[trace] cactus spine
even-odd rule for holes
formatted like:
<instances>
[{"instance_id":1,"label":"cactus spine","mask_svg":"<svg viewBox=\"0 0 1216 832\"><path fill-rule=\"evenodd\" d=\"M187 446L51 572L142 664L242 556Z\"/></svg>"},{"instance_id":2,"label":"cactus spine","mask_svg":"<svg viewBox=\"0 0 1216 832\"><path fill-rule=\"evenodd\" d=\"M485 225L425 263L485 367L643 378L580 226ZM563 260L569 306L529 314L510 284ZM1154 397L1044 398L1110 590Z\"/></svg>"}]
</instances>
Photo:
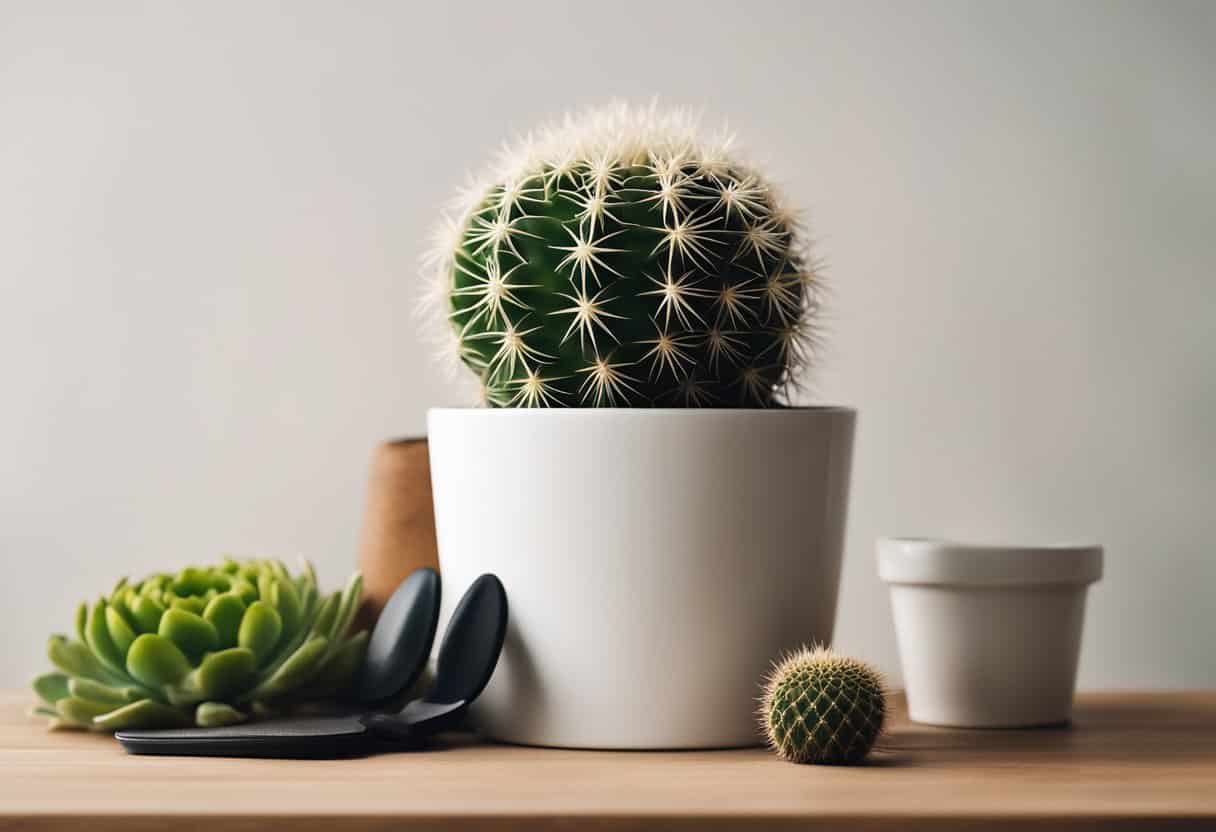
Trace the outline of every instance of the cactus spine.
<instances>
[{"instance_id":1,"label":"cactus spine","mask_svg":"<svg viewBox=\"0 0 1216 832\"><path fill-rule=\"evenodd\" d=\"M770 406L811 355L819 286L795 217L760 174L731 157L728 140L710 144L698 139L695 122L684 114L618 106L550 126L505 152L492 172L457 200L454 216L443 223L424 262L434 288L435 303L455 341L449 348L481 378L483 402L491 406L710 406L741 407Z\"/></svg>"},{"instance_id":2,"label":"cactus spine","mask_svg":"<svg viewBox=\"0 0 1216 832\"><path fill-rule=\"evenodd\" d=\"M885 685L879 672L863 662L839 655L823 647L810 649L803 647L780 662L766 681L760 712L762 727L771 747L784 759L796 763L847 764L860 762L871 749L882 731L886 713Z\"/></svg>"}]
</instances>

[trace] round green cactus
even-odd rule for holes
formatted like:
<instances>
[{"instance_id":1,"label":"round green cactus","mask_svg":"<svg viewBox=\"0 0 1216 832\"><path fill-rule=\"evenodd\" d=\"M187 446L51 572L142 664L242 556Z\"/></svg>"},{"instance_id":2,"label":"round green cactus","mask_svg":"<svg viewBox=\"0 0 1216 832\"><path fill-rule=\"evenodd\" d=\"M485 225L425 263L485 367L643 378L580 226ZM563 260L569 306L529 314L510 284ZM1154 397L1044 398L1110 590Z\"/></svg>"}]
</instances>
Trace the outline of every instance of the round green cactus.
<instances>
[{"instance_id":1,"label":"round green cactus","mask_svg":"<svg viewBox=\"0 0 1216 832\"><path fill-rule=\"evenodd\" d=\"M186 568L175 574L155 574L133 585L123 578L109 595L77 609L75 639L53 634L48 643L48 656L58 670L35 678L33 688L43 702L35 711L50 718L52 727L77 727L109 731L131 727L210 726L240 722L255 714L344 694L362 663L367 640L366 631L346 636L359 599L362 578L356 572L343 590L321 598L311 564L295 577L275 560L226 561L219 566Z\"/></svg>"},{"instance_id":2,"label":"round green cactus","mask_svg":"<svg viewBox=\"0 0 1216 832\"><path fill-rule=\"evenodd\" d=\"M784 759L795 763L850 764L860 762L870 751L882 731L886 712L884 685L881 674L867 664L820 647L813 649L802 648L780 662L766 681L760 714L763 730L772 748Z\"/></svg>"},{"instance_id":3,"label":"round green cactus","mask_svg":"<svg viewBox=\"0 0 1216 832\"><path fill-rule=\"evenodd\" d=\"M819 286L795 214L781 203L772 185L729 153L729 140L711 143L698 139L694 123L684 115L619 107L589 114L546 129L507 152L493 171L458 200L456 216L444 222L425 261L436 303L456 341L449 349L479 376L484 403L491 406L767 406L796 379L796 370L811 357Z\"/></svg>"}]
</instances>

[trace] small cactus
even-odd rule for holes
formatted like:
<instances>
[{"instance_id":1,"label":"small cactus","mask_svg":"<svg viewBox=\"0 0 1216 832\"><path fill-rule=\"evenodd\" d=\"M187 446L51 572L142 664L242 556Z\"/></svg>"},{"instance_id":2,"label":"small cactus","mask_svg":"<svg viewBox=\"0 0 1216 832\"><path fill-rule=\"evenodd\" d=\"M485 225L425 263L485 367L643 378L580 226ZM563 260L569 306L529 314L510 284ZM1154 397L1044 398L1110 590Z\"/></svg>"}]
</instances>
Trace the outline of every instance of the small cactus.
<instances>
[{"instance_id":1,"label":"small cactus","mask_svg":"<svg viewBox=\"0 0 1216 832\"><path fill-rule=\"evenodd\" d=\"M771 747L782 758L793 763L852 764L860 762L869 752L882 732L886 711L884 684L881 674L866 663L839 655L823 647L803 648L781 660L766 681L761 710L762 727Z\"/></svg>"},{"instance_id":2,"label":"small cactus","mask_svg":"<svg viewBox=\"0 0 1216 832\"><path fill-rule=\"evenodd\" d=\"M547 127L505 152L490 172L459 197L424 260L436 309L447 321L437 329L454 334L446 348L480 377L483 402L490 406L704 406L771 406L810 357L820 289L796 215L780 201L771 183L730 153L730 140L703 142L688 115L619 105Z\"/></svg>"}]
</instances>

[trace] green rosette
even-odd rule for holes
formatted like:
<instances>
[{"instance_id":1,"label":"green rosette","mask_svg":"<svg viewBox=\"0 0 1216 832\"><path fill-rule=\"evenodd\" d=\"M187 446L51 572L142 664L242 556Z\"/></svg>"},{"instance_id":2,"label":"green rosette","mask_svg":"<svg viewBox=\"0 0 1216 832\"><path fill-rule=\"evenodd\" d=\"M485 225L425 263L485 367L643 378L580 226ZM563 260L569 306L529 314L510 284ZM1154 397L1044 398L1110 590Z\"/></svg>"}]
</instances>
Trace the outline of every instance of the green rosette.
<instances>
[{"instance_id":1,"label":"green rosette","mask_svg":"<svg viewBox=\"0 0 1216 832\"><path fill-rule=\"evenodd\" d=\"M293 576L281 562L271 559L225 560L221 564L152 575L134 584L122 578L109 594L78 607L73 636L53 634L48 641L48 656L56 670L36 677L32 686L40 700L33 713L49 718L50 727L111 731L122 729L235 724L264 713L282 713L300 705L344 698L363 662L368 632L348 633L361 594L361 575L354 573L343 589L322 597L311 564Z\"/></svg>"}]
</instances>

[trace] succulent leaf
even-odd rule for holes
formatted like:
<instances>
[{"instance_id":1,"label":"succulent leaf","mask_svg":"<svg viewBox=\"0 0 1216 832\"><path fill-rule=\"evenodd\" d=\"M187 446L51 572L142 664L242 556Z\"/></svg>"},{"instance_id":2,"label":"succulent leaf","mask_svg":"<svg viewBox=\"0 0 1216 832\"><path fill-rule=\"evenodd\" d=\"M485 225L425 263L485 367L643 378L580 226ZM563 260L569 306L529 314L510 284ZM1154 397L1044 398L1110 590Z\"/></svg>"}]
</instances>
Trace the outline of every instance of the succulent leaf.
<instances>
[{"instance_id":1,"label":"succulent leaf","mask_svg":"<svg viewBox=\"0 0 1216 832\"><path fill-rule=\"evenodd\" d=\"M105 599L99 599L90 610L86 630L87 644L103 665L115 672L121 674L124 668L124 655L119 650L111 638L106 620L107 605Z\"/></svg>"},{"instance_id":2,"label":"succulent leaf","mask_svg":"<svg viewBox=\"0 0 1216 832\"><path fill-rule=\"evenodd\" d=\"M282 618L268 601L258 600L249 605L241 622L238 633L238 645L250 649L260 661L268 656L282 634Z\"/></svg>"},{"instance_id":3,"label":"succulent leaf","mask_svg":"<svg viewBox=\"0 0 1216 832\"><path fill-rule=\"evenodd\" d=\"M340 644L337 649L330 652L307 685L306 693L309 698L326 698L340 694L347 681L356 676L362 667L366 651L369 634L367 630L362 630Z\"/></svg>"},{"instance_id":4,"label":"succulent leaf","mask_svg":"<svg viewBox=\"0 0 1216 832\"><path fill-rule=\"evenodd\" d=\"M263 572L257 576L257 586L259 597L277 610L279 605L278 588L277 584L272 575L266 572Z\"/></svg>"},{"instance_id":5,"label":"succulent leaf","mask_svg":"<svg viewBox=\"0 0 1216 832\"><path fill-rule=\"evenodd\" d=\"M198 668L193 671L195 678L195 685L205 698L219 700L234 696L247 689L257 673L256 657L248 647L234 647L207 655Z\"/></svg>"},{"instance_id":6,"label":"succulent leaf","mask_svg":"<svg viewBox=\"0 0 1216 832\"><path fill-rule=\"evenodd\" d=\"M317 637L307 641L295 651L264 681L251 693L251 698L264 700L277 698L289 690L302 685L311 679L325 657L329 642L325 637Z\"/></svg>"},{"instance_id":7,"label":"succulent leaf","mask_svg":"<svg viewBox=\"0 0 1216 832\"><path fill-rule=\"evenodd\" d=\"M124 681L124 677L110 670L101 663L86 644L76 641L69 641L61 635L52 635L48 641L48 657L53 665L69 676L80 676L108 683Z\"/></svg>"},{"instance_id":8,"label":"succulent leaf","mask_svg":"<svg viewBox=\"0 0 1216 832\"><path fill-rule=\"evenodd\" d=\"M125 662L126 654L137 635L132 629L122 614L112 604L105 609L105 620L108 633L119 657Z\"/></svg>"},{"instance_id":9,"label":"succulent leaf","mask_svg":"<svg viewBox=\"0 0 1216 832\"><path fill-rule=\"evenodd\" d=\"M172 584L174 592L183 597L201 595L211 588L211 580L208 572L197 567L184 567L176 576Z\"/></svg>"},{"instance_id":10,"label":"succulent leaf","mask_svg":"<svg viewBox=\"0 0 1216 832\"><path fill-rule=\"evenodd\" d=\"M179 708L149 699L143 699L109 711L92 718L92 727L97 730L112 731L134 728L162 728L185 727L190 724L189 717Z\"/></svg>"},{"instance_id":11,"label":"succulent leaf","mask_svg":"<svg viewBox=\"0 0 1216 832\"><path fill-rule=\"evenodd\" d=\"M246 604L239 595L230 591L216 596L210 601L204 611L203 616L215 629L221 646L229 647L236 645L241 621L246 611Z\"/></svg>"},{"instance_id":12,"label":"succulent leaf","mask_svg":"<svg viewBox=\"0 0 1216 832\"><path fill-rule=\"evenodd\" d=\"M258 593L256 587L243 577L236 577L231 580L230 592L237 595L247 606L258 599Z\"/></svg>"},{"instance_id":13,"label":"succulent leaf","mask_svg":"<svg viewBox=\"0 0 1216 832\"><path fill-rule=\"evenodd\" d=\"M303 617L303 610L301 600L294 584L288 579L275 580L275 584L278 594L278 601L276 607L282 619L284 632L294 634L299 630Z\"/></svg>"},{"instance_id":14,"label":"succulent leaf","mask_svg":"<svg viewBox=\"0 0 1216 832\"><path fill-rule=\"evenodd\" d=\"M130 610L130 603L138 596L130 586L125 586L114 596L109 599L109 608L114 610L122 619L129 629L138 630L138 624Z\"/></svg>"},{"instance_id":15,"label":"succulent leaf","mask_svg":"<svg viewBox=\"0 0 1216 832\"><path fill-rule=\"evenodd\" d=\"M329 596L322 602L309 635L328 635L332 629L340 604L340 598L338 592Z\"/></svg>"},{"instance_id":16,"label":"succulent leaf","mask_svg":"<svg viewBox=\"0 0 1216 832\"><path fill-rule=\"evenodd\" d=\"M302 566L302 571L298 579L301 586L307 585L315 589L318 585L317 576L313 565L308 561L303 561Z\"/></svg>"},{"instance_id":17,"label":"succulent leaf","mask_svg":"<svg viewBox=\"0 0 1216 832\"><path fill-rule=\"evenodd\" d=\"M75 615L75 630L79 641L83 643L87 643L86 632L87 627L88 607L87 602L81 602L77 607Z\"/></svg>"},{"instance_id":18,"label":"succulent leaf","mask_svg":"<svg viewBox=\"0 0 1216 832\"><path fill-rule=\"evenodd\" d=\"M301 581L300 592L301 601L305 614L305 618L310 619L315 614L317 605L319 600L319 593L316 585L306 581Z\"/></svg>"},{"instance_id":19,"label":"succulent leaf","mask_svg":"<svg viewBox=\"0 0 1216 832\"><path fill-rule=\"evenodd\" d=\"M51 673L40 674L33 680L32 687L41 699L49 705L54 705L58 700L69 696L69 678L65 673Z\"/></svg>"},{"instance_id":20,"label":"succulent leaf","mask_svg":"<svg viewBox=\"0 0 1216 832\"><path fill-rule=\"evenodd\" d=\"M157 634L142 634L135 640L127 657L127 669L133 678L150 687L157 688L175 684L181 681L191 669L189 659L170 638Z\"/></svg>"},{"instance_id":21,"label":"succulent leaf","mask_svg":"<svg viewBox=\"0 0 1216 832\"><path fill-rule=\"evenodd\" d=\"M195 717L196 724L201 727L217 727L242 723L249 718L246 714L225 703L209 701L201 703L197 706Z\"/></svg>"},{"instance_id":22,"label":"succulent leaf","mask_svg":"<svg viewBox=\"0 0 1216 832\"><path fill-rule=\"evenodd\" d=\"M140 633L153 633L158 631L160 619L165 611L164 607L151 593L156 591L154 587L149 587L148 591L140 593L130 605L132 615L136 622Z\"/></svg>"},{"instance_id":23,"label":"succulent leaf","mask_svg":"<svg viewBox=\"0 0 1216 832\"><path fill-rule=\"evenodd\" d=\"M216 628L202 616L174 606L162 616L158 630L159 635L171 641L193 664L199 661L205 652L216 650L219 646L220 640Z\"/></svg>"},{"instance_id":24,"label":"succulent leaf","mask_svg":"<svg viewBox=\"0 0 1216 832\"><path fill-rule=\"evenodd\" d=\"M70 680L68 687L71 696L100 703L107 703L113 705L125 705L140 698L138 691L134 688L122 688L103 684L87 678L78 677Z\"/></svg>"},{"instance_id":25,"label":"succulent leaf","mask_svg":"<svg viewBox=\"0 0 1216 832\"><path fill-rule=\"evenodd\" d=\"M335 644L339 643L348 630L356 612L362 587L362 575L356 571L350 578L342 593L339 606L332 626L328 634L329 641Z\"/></svg>"},{"instance_id":26,"label":"succulent leaf","mask_svg":"<svg viewBox=\"0 0 1216 832\"><path fill-rule=\"evenodd\" d=\"M193 596L187 597L174 596L169 607L172 609L176 609L200 615L204 611L206 602L202 598Z\"/></svg>"},{"instance_id":27,"label":"succulent leaf","mask_svg":"<svg viewBox=\"0 0 1216 832\"><path fill-rule=\"evenodd\" d=\"M70 696L59 700L55 704L56 709L62 719L80 725L92 727L95 716L96 717L109 712L114 709L114 703L97 702Z\"/></svg>"}]
</instances>

